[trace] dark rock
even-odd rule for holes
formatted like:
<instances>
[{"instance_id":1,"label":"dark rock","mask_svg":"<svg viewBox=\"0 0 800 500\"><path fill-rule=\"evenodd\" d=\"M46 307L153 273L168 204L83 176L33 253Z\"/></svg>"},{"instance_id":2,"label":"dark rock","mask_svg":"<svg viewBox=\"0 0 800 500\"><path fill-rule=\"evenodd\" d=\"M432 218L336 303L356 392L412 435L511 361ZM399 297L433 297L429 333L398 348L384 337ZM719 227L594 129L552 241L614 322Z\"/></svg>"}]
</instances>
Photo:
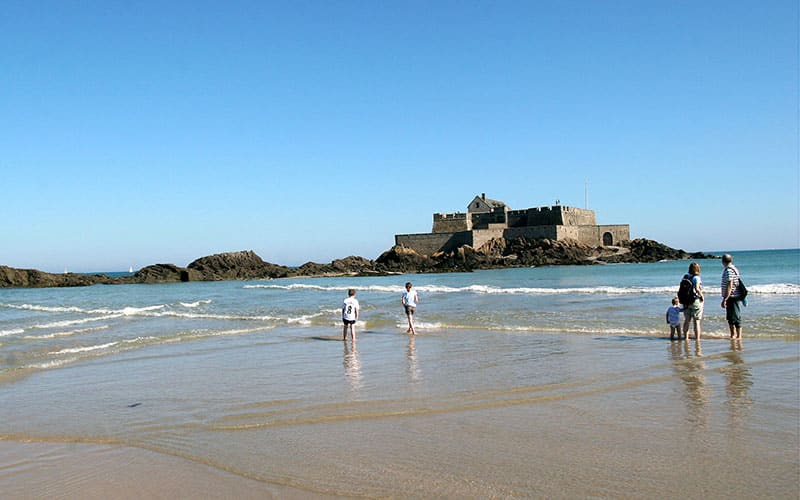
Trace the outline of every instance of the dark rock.
<instances>
[{"instance_id":1,"label":"dark rock","mask_svg":"<svg viewBox=\"0 0 800 500\"><path fill-rule=\"evenodd\" d=\"M200 276L184 268L179 267L173 264L155 264L143 268L136 272L133 276L123 280L130 283L169 283L178 282L197 281Z\"/></svg>"},{"instance_id":2,"label":"dark rock","mask_svg":"<svg viewBox=\"0 0 800 500\"><path fill-rule=\"evenodd\" d=\"M296 269L292 270L291 276L358 276L383 274L376 267L376 262L359 256L350 256L343 259L337 259L328 264L321 264L312 262L308 262Z\"/></svg>"},{"instance_id":3,"label":"dark rock","mask_svg":"<svg viewBox=\"0 0 800 500\"><path fill-rule=\"evenodd\" d=\"M388 272L413 273L431 271L435 264L429 257L420 254L414 250L405 247L401 245L396 245L382 254L376 259L376 263L384 270Z\"/></svg>"},{"instance_id":4,"label":"dark rock","mask_svg":"<svg viewBox=\"0 0 800 500\"><path fill-rule=\"evenodd\" d=\"M262 279L284 277L288 275L289 268L265 262L254 251L242 251L217 254L197 259L186 267L191 271L197 272L198 280L210 281L229 280Z\"/></svg>"},{"instance_id":5,"label":"dark rock","mask_svg":"<svg viewBox=\"0 0 800 500\"><path fill-rule=\"evenodd\" d=\"M614 263L657 262L667 260L680 260L693 259L697 260L706 259L717 259L717 256L700 252L688 253L680 249L675 249L653 240L641 238L626 242L622 242L621 246L630 250L626 253L622 253L604 258L605 262Z\"/></svg>"},{"instance_id":6,"label":"dark rock","mask_svg":"<svg viewBox=\"0 0 800 500\"><path fill-rule=\"evenodd\" d=\"M88 275L72 273L57 274L28 269L17 269L4 266L0 266L0 287L29 287L33 288L86 286L103 283L110 283L114 280L103 274Z\"/></svg>"}]
</instances>

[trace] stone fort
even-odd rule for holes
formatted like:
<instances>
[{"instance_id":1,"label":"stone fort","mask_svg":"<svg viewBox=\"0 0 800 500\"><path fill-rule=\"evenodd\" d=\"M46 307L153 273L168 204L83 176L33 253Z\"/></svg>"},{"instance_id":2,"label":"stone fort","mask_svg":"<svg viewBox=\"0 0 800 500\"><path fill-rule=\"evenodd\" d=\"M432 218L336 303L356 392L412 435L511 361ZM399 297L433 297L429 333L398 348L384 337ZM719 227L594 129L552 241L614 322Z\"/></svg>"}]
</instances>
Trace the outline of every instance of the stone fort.
<instances>
[{"instance_id":1,"label":"stone fort","mask_svg":"<svg viewBox=\"0 0 800 500\"><path fill-rule=\"evenodd\" d=\"M570 239L592 246L613 246L630 239L630 229L628 224L606 225L597 225L594 210L559 205L511 210L504 202L487 198L485 194L476 197L468 204L466 212L433 214L433 225L431 233L395 235L395 244L410 248L421 254L430 255L440 251L449 251L466 244L477 249L492 238L516 239L520 238L561 240Z\"/></svg>"}]
</instances>

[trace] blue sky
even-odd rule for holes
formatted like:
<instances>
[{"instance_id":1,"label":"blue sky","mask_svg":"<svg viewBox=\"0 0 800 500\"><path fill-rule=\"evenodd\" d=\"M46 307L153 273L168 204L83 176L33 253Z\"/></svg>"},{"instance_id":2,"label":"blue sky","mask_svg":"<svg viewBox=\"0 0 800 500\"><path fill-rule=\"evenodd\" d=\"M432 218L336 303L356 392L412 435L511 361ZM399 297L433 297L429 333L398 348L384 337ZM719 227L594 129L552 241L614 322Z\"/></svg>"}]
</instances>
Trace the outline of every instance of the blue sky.
<instances>
[{"instance_id":1,"label":"blue sky","mask_svg":"<svg viewBox=\"0 0 800 500\"><path fill-rule=\"evenodd\" d=\"M196 258L225 251L252 249L267 261L290 266L354 255L374 258L392 246L395 233L429 232L434 212L463 211L474 196L484 192L516 209L560 203L583 208L588 180L590 205L601 224L630 223L632 237L645 237L691 251L799 247L798 162L798 5L796 1L423 1L36 2L8 0L0 11L0 164L4 187L0 215L0 264L51 271L110 271L168 262L183 266Z\"/></svg>"}]
</instances>

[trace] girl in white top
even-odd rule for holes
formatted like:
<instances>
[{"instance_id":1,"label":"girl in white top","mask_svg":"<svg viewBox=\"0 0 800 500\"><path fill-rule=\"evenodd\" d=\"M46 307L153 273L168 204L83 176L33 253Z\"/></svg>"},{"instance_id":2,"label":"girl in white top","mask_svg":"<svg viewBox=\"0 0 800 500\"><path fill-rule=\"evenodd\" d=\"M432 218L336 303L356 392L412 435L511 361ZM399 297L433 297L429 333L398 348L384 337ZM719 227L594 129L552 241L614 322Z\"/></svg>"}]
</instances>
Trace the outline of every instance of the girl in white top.
<instances>
[{"instance_id":1,"label":"girl in white top","mask_svg":"<svg viewBox=\"0 0 800 500\"><path fill-rule=\"evenodd\" d=\"M413 318L416 307L419 302L419 297L416 291L412 289L412 283L408 281L405 285L406 290L402 295L401 302L404 307L408 322L408 328L407 333L416 334L413 322Z\"/></svg>"}]
</instances>

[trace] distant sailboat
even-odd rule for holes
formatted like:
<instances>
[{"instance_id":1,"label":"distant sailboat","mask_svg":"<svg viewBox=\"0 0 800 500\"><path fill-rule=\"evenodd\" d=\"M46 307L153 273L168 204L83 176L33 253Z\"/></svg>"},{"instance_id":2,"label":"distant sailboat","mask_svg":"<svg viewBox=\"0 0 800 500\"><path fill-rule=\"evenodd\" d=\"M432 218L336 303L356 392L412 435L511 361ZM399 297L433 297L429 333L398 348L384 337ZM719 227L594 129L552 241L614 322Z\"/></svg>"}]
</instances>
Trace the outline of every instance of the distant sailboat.
<instances>
[{"instance_id":1,"label":"distant sailboat","mask_svg":"<svg viewBox=\"0 0 800 500\"><path fill-rule=\"evenodd\" d=\"M134 271L132 266L130 266L129 269L128 273L129 271L129 273L133 273Z\"/></svg>"}]
</instances>

